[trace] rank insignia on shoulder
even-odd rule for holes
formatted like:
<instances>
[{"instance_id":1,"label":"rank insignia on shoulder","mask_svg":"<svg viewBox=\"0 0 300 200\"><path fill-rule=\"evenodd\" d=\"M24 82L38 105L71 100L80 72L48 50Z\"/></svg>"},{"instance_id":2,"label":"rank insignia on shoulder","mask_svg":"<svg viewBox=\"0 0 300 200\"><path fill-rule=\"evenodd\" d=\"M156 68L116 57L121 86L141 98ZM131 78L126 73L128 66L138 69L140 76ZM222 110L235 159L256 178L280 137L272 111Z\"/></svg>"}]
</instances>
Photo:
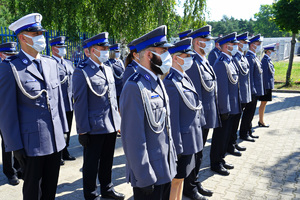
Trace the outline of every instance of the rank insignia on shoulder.
<instances>
[{"instance_id":1,"label":"rank insignia on shoulder","mask_svg":"<svg viewBox=\"0 0 300 200\"><path fill-rule=\"evenodd\" d=\"M152 94L151 99L153 98L156 98L160 96L158 95L153 95Z\"/></svg>"},{"instance_id":2,"label":"rank insignia on shoulder","mask_svg":"<svg viewBox=\"0 0 300 200\"><path fill-rule=\"evenodd\" d=\"M150 81L150 76L147 74L144 75L144 76L146 80Z\"/></svg>"},{"instance_id":3,"label":"rank insignia on shoulder","mask_svg":"<svg viewBox=\"0 0 300 200\"><path fill-rule=\"evenodd\" d=\"M138 82L141 77L142 76L138 73L134 73L129 79L129 81L131 81Z\"/></svg>"}]
</instances>

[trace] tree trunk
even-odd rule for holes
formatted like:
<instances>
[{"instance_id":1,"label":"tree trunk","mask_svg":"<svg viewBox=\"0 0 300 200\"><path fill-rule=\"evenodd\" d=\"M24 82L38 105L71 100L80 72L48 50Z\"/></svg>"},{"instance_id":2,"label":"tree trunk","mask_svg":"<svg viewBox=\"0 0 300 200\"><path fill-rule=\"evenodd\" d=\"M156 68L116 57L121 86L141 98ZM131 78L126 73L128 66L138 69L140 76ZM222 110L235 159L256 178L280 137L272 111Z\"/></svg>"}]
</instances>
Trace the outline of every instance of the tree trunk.
<instances>
[{"instance_id":1,"label":"tree trunk","mask_svg":"<svg viewBox=\"0 0 300 200\"><path fill-rule=\"evenodd\" d=\"M289 60L289 63L286 75L286 84L284 85L289 86L291 86L291 77L290 79L291 74L293 61L294 57L294 53L296 40L295 39L296 35L294 32L292 35L291 48Z\"/></svg>"}]
</instances>

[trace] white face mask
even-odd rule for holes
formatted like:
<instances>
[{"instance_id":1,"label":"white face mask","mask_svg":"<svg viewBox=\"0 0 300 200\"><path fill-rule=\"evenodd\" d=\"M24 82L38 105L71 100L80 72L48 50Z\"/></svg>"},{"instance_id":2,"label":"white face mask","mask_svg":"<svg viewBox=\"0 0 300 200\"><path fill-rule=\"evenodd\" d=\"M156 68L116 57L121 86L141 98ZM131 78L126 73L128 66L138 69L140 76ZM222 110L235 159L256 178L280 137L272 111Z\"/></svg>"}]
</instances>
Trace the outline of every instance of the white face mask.
<instances>
[{"instance_id":1,"label":"white face mask","mask_svg":"<svg viewBox=\"0 0 300 200\"><path fill-rule=\"evenodd\" d=\"M205 47L204 48L200 46L198 46L199 48L203 50L206 55L212 50L213 46L213 45L212 41L208 41L202 42L204 41L198 41L201 43L205 43Z\"/></svg>"},{"instance_id":2,"label":"white face mask","mask_svg":"<svg viewBox=\"0 0 300 200\"><path fill-rule=\"evenodd\" d=\"M259 53L261 51L262 47L263 46L259 45L258 46L254 44L252 44L256 47L255 52L255 53Z\"/></svg>"},{"instance_id":3,"label":"white face mask","mask_svg":"<svg viewBox=\"0 0 300 200\"><path fill-rule=\"evenodd\" d=\"M229 45L227 45L233 47L233 49L231 50L228 49L228 50L231 54L233 57L238 51L238 45L231 45L233 46Z\"/></svg>"},{"instance_id":4,"label":"white face mask","mask_svg":"<svg viewBox=\"0 0 300 200\"><path fill-rule=\"evenodd\" d=\"M162 65L161 66L155 65L158 67L159 67L163 74L167 73L171 67L172 65L172 58L169 52L167 50L165 53L161 54L162 55L156 53L152 51L150 51L154 54L160 57L162 62Z\"/></svg>"},{"instance_id":5,"label":"white face mask","mask_svg":"<svg viewBox=\"0 0 300 200\"><path fill-rule=\"evenodd\" d=\"M22 34L28 38L31 38L33 42L33 45L31 45L27 43L26 44L34 49L38 52L40 52L44 50L46 46L45 37L42 35L34 36L36 37L29 36L25 34Z\"/></svg>"},{"instance_id":6,"label":"white face mask","mask_svg":"<svg viewBox=\"0 0 300 200\"><path fill-rule=\"evenodd\" d=\"M116 59L120 58L120 52L115 52L115 57Z\"/></svg>"},{"instance_id":7,"label":"white face mask","mask_svg":"<svg viewBox=\"0 0 300 200\"><path fill-rule=\"evenodd\" d=\"M274 57L275 56L275 52L272 51L270 55L270 57Z\"/></svg>"},{"instance_id":8,"label":"white face mask","mask_svg":"<svg viewBox=\"0 0 300 200\"><path fill-rule=\"evenodd\" d=\"M102 50L100 51L94 48L97 52L100 52L100 56L98 56L94 54L98 59L101 63L103 63L107 61L109 57L109 51L107 50Z\"/></svg>"},{"instance_id":9,"label":"white face mask","mask_svg":"<svg viewBox=\"0 0 300 200\"><path fill-rule=\"evenodd\" d=\"M64 57L66 54L66 48L64 47L60 47L62 48L56 48L58 49L58 53L57 53L60 57Z\"/></svg>"},{"instance_id":10,"label":"white face mask","mask_svg":"<svg viewBox=\"0 0 300 200\"><path fill-rule=\"evenodd\" d=\"M245 44L243 44L242 51L244 52L248 50L249 46L249 44L247 43Z\"/></svg>"},{"instance_id":11,"label":"white face mask","mask_svg":"<svg viewBox=\"0 0 300 200\"><path fill-rule=\"evenodd\" d=\"M181 66L178 61L177 64L180 65L183 71L186 71L191 68L191 67L193 63L193 58L191 57L187 57L183 58L179 56L176 56L179 58L185 61L184 62Z\"/></svg>"}]
</instances>

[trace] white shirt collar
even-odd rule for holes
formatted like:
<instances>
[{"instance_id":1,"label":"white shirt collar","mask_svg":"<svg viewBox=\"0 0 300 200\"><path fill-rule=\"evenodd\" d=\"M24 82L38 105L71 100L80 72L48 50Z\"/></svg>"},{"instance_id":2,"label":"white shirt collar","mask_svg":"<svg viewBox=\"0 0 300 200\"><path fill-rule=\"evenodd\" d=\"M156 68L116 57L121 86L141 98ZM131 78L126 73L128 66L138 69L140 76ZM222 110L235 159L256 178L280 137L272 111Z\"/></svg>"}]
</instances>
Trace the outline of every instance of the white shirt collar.
<instances>
[{"instance_id":1,"label":"white shirt collar","mask_svg":"<svg viewBox=\"0 0 300 200\"><path fill-rule=\"evenodd\" d=\"M89 57L90 60L99 68L100 68L100 65L94 61L94 60ZM103 62L101 66L103 67Z\"/></svg>"},{"instance_id":2,"label":"white shirt collar","mask_svg":"<svg viewBox=\"0 0 300 200\"><path fill-rule=\"evenodd\" d=\"M230 60L232 60L232 56L229 55L224 52L222 52L223 54L227 56Z\"/></svg>"},{"instance_id":3,"label":"white shirt collar","mask_svg":"<svg viewBox=\"0 0 300 200\"><path fill-rule=\"evenodd\" d=\"M61 62L61 58L58 57L53 55L54 58L58 61L59 61L60 64Z\"/></svg>"},{"instance_id":4,"label":"white shirt collar","mask_svg":"<svg viewBox=\"0 0 300 200\"><path fill-rule=\"evenodd\" d=\"M256 56L256 55L253 51L249 50L249 52Z\"/></svg>"},{"instance_id":5,"label":"white shirt collar","mask_svg":"<svg viewBox=\"0 0 300 200\"><path fill-rule=\"evenodd\" d=\"M173 69L179 73L182 77L184 77L184 73L183 73L177 69L173 67L171 68Z\"/></svg>"},{"instance_id":6,"label":"white shirt collar","mask_svg":"<svg viewBox=\"0 0 300 200\"><path fill-rule=\"evenodd\" d=\"M139 63L137 63L140 67L146 71L153 77L156 82L158 78L158 76L156 75L150 70L146 68Z\"/></svg>"},{"instance_id":7,"label":"white shirt collar","mask_svg":"<svg viewBox=\"0 0 300 200\"><path fill-rule=\"evenodd\" d=\"M35 58L30 55L21 49L21 50L27 57L30 61L33 61L35 59L40 59L41 58L39 53L37 54L37 58Z\"/></svg>"}]
</instances>

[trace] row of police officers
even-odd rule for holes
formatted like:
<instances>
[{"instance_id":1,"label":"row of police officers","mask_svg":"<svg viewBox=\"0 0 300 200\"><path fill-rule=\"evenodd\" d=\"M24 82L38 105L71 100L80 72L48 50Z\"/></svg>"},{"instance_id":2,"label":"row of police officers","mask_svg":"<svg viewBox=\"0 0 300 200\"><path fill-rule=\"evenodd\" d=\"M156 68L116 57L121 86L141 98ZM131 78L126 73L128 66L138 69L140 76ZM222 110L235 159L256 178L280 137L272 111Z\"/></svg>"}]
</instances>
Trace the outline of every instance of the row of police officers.
<instances>
[{"instance_id":1,"label":"row of police officers","mask_svg":"<svg viewBox=\"0 0 300 200\"><path fill-rule=\"evenodd\" d=\"M256 55L261 47L260 34L248 40L248 32L237 36L233 33L217 39L215 43L216 48L211 51L214 41L211 35L211 26L205 26L195 31L189 30L179 34L181 40L173 45L167 42L167 27L163 25L129 43L130 52L126 59L125 68L120 58L119 44L109 46L107 31L83 41L83 47L86 58L80 61L74 70L70 61L63 58L66 53L65 37L58 37L50 41L53 57L44 56L40 53L46 46L43 34L45 30L41 25L42 16L36 12L23 17L10 25L10 29L16 33L21 46L20 52L4 60L0 67L0 88L1 100L0 115L1 119L0 124L6 152L12 151L20 164L24 179L23 192L23 199L54 199L56 190L60 166L64 160L74 160L67 150L69 144L71 125L74 110L79 143L83 146L83 191L85 200L100 199L95 182L98 178L101 189L101 198L125 199L124 195L114 190L111 176L115 144L117 133L121 132L124 151L126 156L126 178L133 188L134 199L181 199L183 194L192 199L202 199L212 195L212 191L205 189L198 180L198 174L203 156L202 151L208 136L209 129L213 129L210 159L212 170L226 176L234 166L224 160L226 152L236 155L241 155L240 151L247 150L237 144L237 131L241 116L240 138L249 141L254 141L251 122L255 111L258 96L263 96L265 91L261 64ZM274 51L274 46L269 46L267 51ZM160 77L167 73L163 81Z\"/></svg>"}]
</instances>

